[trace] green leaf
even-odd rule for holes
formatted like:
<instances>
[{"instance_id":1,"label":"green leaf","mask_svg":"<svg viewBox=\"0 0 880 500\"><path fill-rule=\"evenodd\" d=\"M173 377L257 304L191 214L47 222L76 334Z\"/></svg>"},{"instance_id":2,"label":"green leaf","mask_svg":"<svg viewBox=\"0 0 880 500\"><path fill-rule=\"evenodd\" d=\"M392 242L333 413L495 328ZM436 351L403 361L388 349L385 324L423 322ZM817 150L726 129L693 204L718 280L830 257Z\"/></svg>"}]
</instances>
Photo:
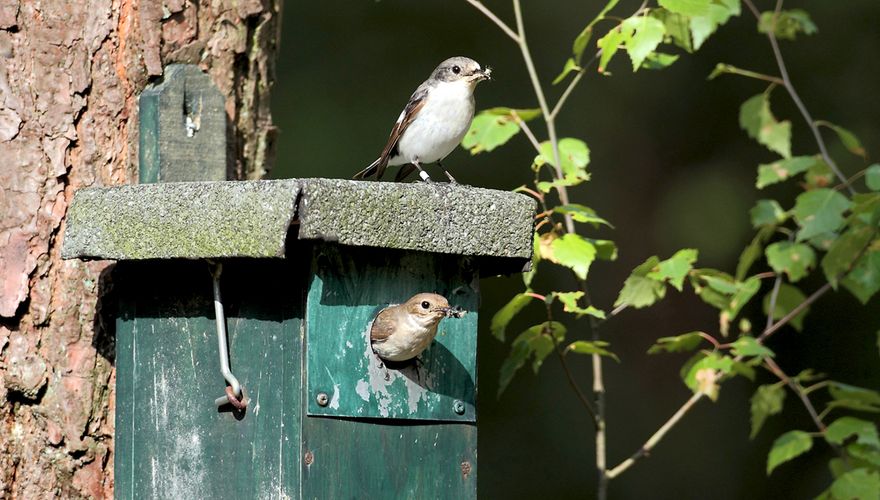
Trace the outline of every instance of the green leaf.
<instances>
[{"instance_id":1,"label":"green leaf","mask_svg":"<svg viewBox=\"0 0 880 500\"><path fill-rule=\"evenodd\" d=\"M880 240L874 240L867 251L859 258L852 270L841 281L842 285L864 304L868 302L874 294L880 291Z\"/></svg>"},{"instance_id":2,"label":"green leaf","mask_svg":"<svg viewBox=\"0 0 880 500\"><path fill-rule=\"evenodd\" d=\"M691 284L699 297L705 302L721 310L719 318L719 328L723 336L727 336L730 322L735 319L741 309L754 295L760 289L760 279L752 277L741 282L733 279L730 275L713 269L699 269L692 272Z\"/></svg>"},{"instance_id":3,"label":"green leaf","mask_svg":"<svg viewBox=\"0 0 880 500\"><path fill-rule=\"evenodd\" d=\"M658 281L667 281L679 291L682 291L684 279L693 267L693 263L697 261L698 253L697 249L685 249L677 251L672 257L659 263L656 268L646 275L647 277Z\"/></svg>"},{"instance_id":4,"label":"green leaf","mask_svg":"<svg viewBox=\"0 0 880 500\"><path fill-rule=\"evenodd\" d=\"M833 482L830 490L831 494L835 500L876 500L880 499L880 472L863 468L858 468L847 472L843 474Z\"/></svg>"},{"instance_id":5,"label":"green leaf","mask_svg":"<svg viewBox=\"0 0 880 500\"><path fill-rule=\"evenodd\" d=\"M786 393L783 385L777 384L766 384L758 387L751 399L751 426L750 439L753 439L759 432L767 418L770 416L778 414L782 411Z\"/></svg>"},{"instance_id":6,"label":"green leaf","mask_svg":"<svg viewBox=\"0 0 880 500\"><path fill-rule=\"evenodd\" d=\"M768 164L761 164L758 168L758 175L756 185L757 189L762 189L767 186L773 184L783 181L809 169L818 161L818 158L810 156L799 156L781 160Z\"/></svg>"},{"instance_id":7,"label":"green leaf","mask_svg":"<svg viewBox=\"0 0 880 500\"><path fill-rule=\"evenodd\" d=\"M780 286L779 291L772 316L774 321L781 319L804 301L807 297L797 287L783 283ZM798 331L802 331L804 318L809 310L809 306L795 316L788 322ZM765 315L769 314L771 293L768 293L763 300L763 311Z\"/></svg>"},{"instance_id":8,"label":"green leaf","mask_svg":"<svg viewBox=\"0 0 880 500\"><path fill-rule=\"evenodd\" d=\"M592 35L592 30L593 26L592 23L582 30L574 40L572 46L573 62L578 65L579 63Z\"/></svg>"},{"instance_id":9,"label":"green leaf","mask_svg":"<svg viewBox=\"0 0 880 500\"><path fill-rule=\"evenodd\" d=\"M572 72L579 72L583 70L577 63L574 58L569 58L566 62L560 74L553 80L552 84L556 85L564 80L567 75Z\"/></svg>"},{"instance_id":10,"label":"green leaf","mask_svg":"<svg viewBox=\"0 0 880 500\"><path fill-rule=\"evenodd\" d=\"M880 439L877 428L874 423L849 416L845 416L838 419L828 426L825 433L825 437L828 442L833 444L842 445L845 440L853 435L857 436L857 443L880 448Z\"/></svg>"},{"instance_id":11,"label":"green leaf","mask_svg":"<svg viewBox=\"0 0 880 500\"><path fill-rule=\"evenodd\" d=\"M694 350L701 343L703 339L700 332L692 332L671 337L666 337L658 338L656 342L647 352L649 354L655 354L665 352L686 352Z\"/></svg>"},{"instance_id":12,"label":"green leaf","mask_svg":"<svg viewBox=\"0 0 880 500\"><path fill-rule=\"evenodd\" d=\"M851 203L844 195L833 189L823 188L802 193L797 198L793 212L796 221L801 228L797 236L797 241L802 241L823 233L839 229L844 223L843 213L850 209Z\"/></svg>"},{"instance_id":13,"label":"green leaf","mask_svg":"<svg viewBox=\"0 0 880 500\"><path fill-rule=\"evenodd\" d=\"M868 244L873 236L874 230L866 226L853 226L838 237L832 244L823 258L821 263L823 271L827 280L836 288L838 281L840 275L850 269L856 259L862 252Z\"/></svg>"},{"instance_id":14,"label":"green leaf","mask_svg":"<svg viewBox=\"0 0 880 500\"><path fill-rule=\"evenodd\" d=\"M578 35L573 42L572 51L575 61L579 64L581 60L583 52L584 52L592 35L592 31L595 24L604 19L606 14L618 4L619 0L609 0L603 8L597 15Z\"/></svg>"},{"instance_id":15,"label":"green leaf","mask_svg":"<svg viewBox=\"0 0 880 500\"><path fill-rule=\"evenodd\" d=\"M873 191L880 191L880 164L873 164L867 168L865 174L865 181L868 188Z\"/></svg>"},{"instance_id":16,"label":"green leaf","mask_svg":"<svg viewBox=\"0 0 880 500\"><path fill-rule=\"evenodd\" d=\"M574 292L554 292L553 296L563 304L563 311L575 314L578 318L584 315L589 315L601 319L605 319L605 312L590 305L583 309L578 303L578 301L585 293L581 291L576 291Z\"/></svg>"},{"instance_id":17,"label":"green leaf","mask_svg":"<svg viewBox=\"0 0 880 500\"><path fill-rule=\"evenodd\" d=\"M568 233L559 238L555 239L552 243L553 258L551 260L558 264L569 268L582 280L586 279L591 264L595 258L596 254L596 248L591 243L581 236L573 233Z\"/></svg>"},{"instance_id":18,"label":"green leaf","mask_svg":"<svg viewBox=\"0 0 880 500\"><path fill-rule=\"evenodd\" d=\"M658 0L659 5L674 13L686 16L703 16L708 15L709 11L710 0Z\"/></svg>"},{"instance_id":19,"label":"green leaf","mask_svg":"<svg viewBox=\"0 0 880 500\"><path fill-rule=\"evenodd\" d=\"M880 468L880 450L875 446L870 446L857 443L853 443L848 445L846 449L849 455L867 465L870 465L874 467Z\"/></svg>"},{"instance_id":20,"label":"green leaf","mask_svg":"<svg viewBox=\"0 0 880 500\"><path fill-rule=\"evenodd\" d=\"M540 115L540 110L528 109L514 109L499 107L481 111L474 118L468 131L462 141L462 147L469 150L472 155L493 150L502 145L519 132L520 128L516 121L514 113L523 121L528 121Z\"/></svg>"},{"instance_id":21,"label":"green leaf","mask_svg":"<svg viewBox=\"0 0 880 500\"><path fill-rule=\"evenodd\" d=\"M679 56L677 55L656 52L652 52L647 56L642 65L642 68L650 70L657 70L664 69L668 67L678 60Z\"/></svg>"},{"instance_id":22,"label":"green leaf","mask_svg":"<svg viewBox=\"0 0 880 500\"><path fill-rule=\"evenodd\" d=\"M514 316L520 312L534 298L523 293L515 294L509 302L496 312L491 321L490 330L493 336L502 341L505 341L505 331L507 326Z\"/></svg>"},{"instance_id":23,"label":"green leaf","mask_svg":"<svg viewBox=\"0 0 880 500\"><path fill-rule=\"evenodd\" d=\"M774 21L775 11L763 12L760 17L758 25L758 31L762 33L774 33L778 39L794 40L799 32L808 35L814 34L818 31L816 26L812 21L806 11L799 9L792 9L787 11L781 11Z\"/></svg>"},{"instance_id":24,"label":"green leaf","mask_svg":"<svg viewBox=\"0 0 880 500\"><path fill-rule=\"evenodd\" d=\"M848 151L855 155L859 156L864 159L867 159L867 153L857 136L850 131L842 127L823 120L824 121L817 121L816 124L825 126L832 129L838 136L841 141Z\"/></svg>"},{"instance_id":25,"label":"green leaf","mask_svg":"<svg viewBox=\"0 0 880 500\"><path fill-rule=\"evenodd\" d=\"M652 256L643 263L635 268L629 277L625 280L624 285L614 305L615 307L626 306L637 308L641 308L649 306L665 296L666 288L663 283L647 277L648 273L659 264L659 260L656 256Z\"/></svg>"},{"instance_id":26,"label":"green leaf","mask_svg":"<svg viewBox=\"0 0 880 500\"><path fill-rule=\"evenodd\" d=\"M672 43L688 52L693 52L693 48L689 26L689 18L683 15L671 12L663 8L655 8L650 11L649 15L660 20L664 25L667 36L666 41Z\"/></svg>"},{"instance_id":27,"label":"green leaf","mask_svg":"<svg viewBox=\"0 0 880 500\"><path fill-rule=\"evenodd\" d=\"M573 342L565 348L565 353L572 352L579 354L587 354L589 355L596 354L603 356L609 357L619 362L619 358L613 353L604 348L609 343L601 341L577 341Z\"/></svg>"},{"instance_id":28,"label":"green leaf","mask_svg":"<svg viewBox=\"0 0 880 500\"><path fill-rule=\"evenodd\" d=\"M732 15L740 15L740 5L739 0L726 0L719 3L709 3L707 14L692 16L690 20L690 27L693 38L694 49L699 49L708 37L717 30L718 27L726 23Z\"/></svg>"},{"instance_id":29,"label":"green leaf","mask_svg":"<svg viewBox=\"0 0 880 500\"><path fill-rule=\"evenodd\" d=\"M719 378L719 373L723 375L732 372L734 363L733 358L713 352L696 358L695 362L685 365L682 369L683 379L686 385L695 393L702 393L714 401L717 400L718 394L720 388L718 382Z\"/></svg>"},{"instance_id":30,"label":"green leaf","mask_svg":"<svg viewBox=\"0 0 880 500\"><path fill-rule=\"evenodd\" d=\"M597 258L608 261L612 261L617 259L617 248L615 243L609 240L593 239L587 239L597 248Z\"/></svg>"},{"instance_id":31,"label":"green leaf","mask_svg":"<svg viewBox=\"0 0 880 500\"><path fill-rule=\"evenodd\" d=\"M780 223L785 221L787 217L786 213L779 204L774 200L763 199L758 201L754 207L749 211L753 228L758 228L764 226L775 226Z\"/></svg>"},{"instance_id":32,"label":"green leaf","mask_svg":"<svg viewBox=\"0 0 880 500\"><path fill-rule=\"evenodd\" d=\"M598 70L601 73L606 73L606 69L608 64L619 48L627 43L632 34L632 29L623 29L623 25L614 28L603 37L599 39L597 43L598 47L602 52L600 58Z\"/></svg>"},{"instance_id":33,"label":"green leaf","mask_svg":"<svg viewBox=\"0 0 880 500\"><path fill-rule=\"evenodd\" d=\"M638 16L626 19L623 23L625 29L634 30L634 34L626 40L625 47L633 65L633 71L637 71L642 65L648 55L652 53L662 41L665 33L665 27L663 23L655 18L647 16Z\"/></svg>"},{"instance_id":34,"label":"green leaf","mask_svg":"<svg viewBox=\"0 0 880 500\"><path fill-rule=\"evenodd\" d=\"M813 440L809 433L803 431L795 430L786 433L777 438L773 444L768 456L767 467L767 474L770 475L775 468L784 463L810 450L813 444Z\"/></svg>"},{"instance_id":35,"label":"green leaf","mask_svg":"<svg viewBox=\"0 0 880 500\"><path fill-rule=\"evenodd\" d=\"M584 205L575 203L570 203L568 204L554 207L553 212L563 214L570 215L575 222L588 223L596 227L603 224L610 227L613 227L608 221L596 215L596 212L592 209Z\"/></svg>"},{"instance_id":36,"label":"green leaf","mask_svg":"<svg viewBox=\"0 0 880 500\"><path fill-rule=\"evenodd\" d=\"M761 228L748 246L744 249L739 258L737 266L735 280L742 281L752 266L763 254L763 245L774 232L773 226L766 226Z\"/></svg>"},{"instance_id":37,"label":"green leaf","mask_svg":"<svg viewBox=\"0 0 880 500\"><path fill-rule=\"evenodd\" d=\"M743 103L740 109L739 119L740 125L748 134L752 138L772 151L776 152L785 158L791 158L790 144L791 132L791 124L788 120L780 122L775 118L770 109L769 96L766 92L752 97Z\"/></svg>"},{"instance_id":38,"label":"green leaf","mask_svg":"<svg viewBox=\"0 0 880 500\"><path fill-rule=\"evenodd\" d=\"M833 400L827 406L837 408L841 407L859 411L874 412L872 413L880 412L880 395L877 391L841 383L834 381L830 381L828 389L829 393Z\"/></svg>"},{"instance_id":39,"label":"green leaf","mask_svg":"<svg viewBox=\"0 0 880 500\"><path fill-rule=\"evenodd\" d=\"M853 205L851 208L851 223L858 222L874 227L880 226L880 193L866 193L862 194L855 194L853 197Z\"/></svg>"},{"instance_id":40,"label":"green leaf","mask_svg":"<svg viewBox=\"0 0 880 500\"><path fill-rule=\"evenodd\" d=\"M553 351L554 344L563 341L567 330L565 326L557 322L545 322L538 325L534 325L519 335L512 344L510 353L501 366L499 377L499 396L507 387L515 374L525 363L529 358L533 356L532 365L533 370L536 374L547 355Z\"/></svg>"},{"instance_id":41,"label":"green leaf","mask_svg":"<svg viewBox=\"0 0 880 500\"><path fill-rule=\"evenodd\" d=\"M835 179L835 175L828 165L823 161L817 161L815 165L810 168L805 174L806 188L807 190L831 186Z\"/></svg>"},{"instance_id":42,"label":"green leaf","mask_svg":"<svg viewBox=\"0 0 880 500\"><path fill-rule=\"evenodd\" d=\"M793 284L808 275L809 270L814 267L816 258L815 253L810 246L802 243L795 243L787 241L773 243L767 247L765 253L767 257L768 264L778 273L785 273Z\"/></svg>"},{"instance_id":43,"label":"green leaf","mask_svg":"<svg viewBox=\"0 0 880 500\"><path fill-rule=\"evenodd\" d=\"M762 358L775 356L771 350L760 343L754 337L746 336L741 336L731 345L732 351L737 357L753 356Z\"/></svg>"},{"instance_id":44,"label":"green leaf","mask_svg":"<svg viewBox=\"0 0 880 500\"><path fill-rule=\"evenodd\" d=\"M589 175L586 170L590 158L589 153L589 149L585 142L574 138L563 138L558 141L558 149L561 165L561 169L566 181L589 180ZM533 168L539 168L546 164L555 165L553 148L551 141L545 141L540 144L541 148L541 153L535 157Z\"/></svg>"}]
</instances>

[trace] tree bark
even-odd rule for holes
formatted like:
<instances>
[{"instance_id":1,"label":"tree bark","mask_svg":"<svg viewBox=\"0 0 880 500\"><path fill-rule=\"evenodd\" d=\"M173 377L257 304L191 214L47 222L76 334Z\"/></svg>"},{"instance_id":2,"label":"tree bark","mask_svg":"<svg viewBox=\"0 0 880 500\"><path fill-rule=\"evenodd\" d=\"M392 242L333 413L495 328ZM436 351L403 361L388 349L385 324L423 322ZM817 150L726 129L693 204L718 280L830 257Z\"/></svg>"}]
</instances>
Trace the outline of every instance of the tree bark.
<instances>
[{"instance_id":1,"label":"tree bark","mask_svg":"<svg viewBox=\"0 0 880 500\"><path fill-rule=\"evenodd\" d=\"M60 261L65 212L74 192L79 188L137 182L137 96L148 82L161 76L165 65L174 62L198 64L209 73L225 96L230 125L229 152L235 178L259 178L267 172L272 159L274 131L269 108L269 94L274 78L274 55L278 47L281 0L87 0L76 2L61 0L0 2L0 275L0 498L97 498L113 496L114 370L112 300L105 300L110 291L109 262Z\"/></svg>"}]
</instances>

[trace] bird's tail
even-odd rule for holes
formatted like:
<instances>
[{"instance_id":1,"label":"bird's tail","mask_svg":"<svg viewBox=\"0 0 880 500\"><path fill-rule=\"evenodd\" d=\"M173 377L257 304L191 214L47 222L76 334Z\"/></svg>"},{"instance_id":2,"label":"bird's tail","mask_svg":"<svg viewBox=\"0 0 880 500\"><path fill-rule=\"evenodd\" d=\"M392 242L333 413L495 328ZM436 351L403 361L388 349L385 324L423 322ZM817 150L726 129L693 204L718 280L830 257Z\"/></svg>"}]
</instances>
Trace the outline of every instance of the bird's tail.
<instances>
[{"instance_id":1,"label":"bird's tail","mask_svg":"<svg viewBox=\"0 0 880 500\"><path fill-rule=\"evenodd\" d=\"M354 175L352 179L365 179L375 174L378 181L382 176L387 165L387 161L383 164L381 156L373 162L368 166Z\"/></svg>"}]
</instances>

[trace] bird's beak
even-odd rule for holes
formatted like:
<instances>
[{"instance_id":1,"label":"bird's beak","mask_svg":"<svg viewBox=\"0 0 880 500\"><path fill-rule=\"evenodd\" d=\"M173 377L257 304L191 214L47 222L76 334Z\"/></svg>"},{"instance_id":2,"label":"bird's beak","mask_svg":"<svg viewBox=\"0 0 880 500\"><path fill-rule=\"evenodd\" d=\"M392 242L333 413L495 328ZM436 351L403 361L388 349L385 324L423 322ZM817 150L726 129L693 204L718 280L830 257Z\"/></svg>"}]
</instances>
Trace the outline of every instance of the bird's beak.
<instances>
[{"instance_id":1,"label":"bird's beak","mask_svg":"<svg viewBox=\"0 0 880 500\"><path fill-rule=\"evenodd\" d=\"M487 67L488 68L478 70L474 72L470 79L472 82L476 82L486 80L491 80L491 72L492 72L491 68Z\"/></svg>"}]
</instances>

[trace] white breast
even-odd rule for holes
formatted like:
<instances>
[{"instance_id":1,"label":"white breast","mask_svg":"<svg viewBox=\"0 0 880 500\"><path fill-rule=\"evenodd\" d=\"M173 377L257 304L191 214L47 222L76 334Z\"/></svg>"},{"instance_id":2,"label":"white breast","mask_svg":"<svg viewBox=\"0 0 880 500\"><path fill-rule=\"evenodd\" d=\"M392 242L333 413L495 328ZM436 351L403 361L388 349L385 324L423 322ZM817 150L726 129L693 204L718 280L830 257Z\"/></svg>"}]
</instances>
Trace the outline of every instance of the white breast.
<instances>
[{"instance_id":1,"label":"white breast","mask_svg":"<svg viewBox=\"0 0 880 500\"><path fill-rule=\"evenodd\" d=\"M389 164L396 165L417 161L424 164L437 162L446 157L461 141L470 126L474 113L474 102L472 88L462 81L440 83L430 91L423 106L415 119L404 132L398 143L399 156Z\"/></svg>"}]
</instances>

